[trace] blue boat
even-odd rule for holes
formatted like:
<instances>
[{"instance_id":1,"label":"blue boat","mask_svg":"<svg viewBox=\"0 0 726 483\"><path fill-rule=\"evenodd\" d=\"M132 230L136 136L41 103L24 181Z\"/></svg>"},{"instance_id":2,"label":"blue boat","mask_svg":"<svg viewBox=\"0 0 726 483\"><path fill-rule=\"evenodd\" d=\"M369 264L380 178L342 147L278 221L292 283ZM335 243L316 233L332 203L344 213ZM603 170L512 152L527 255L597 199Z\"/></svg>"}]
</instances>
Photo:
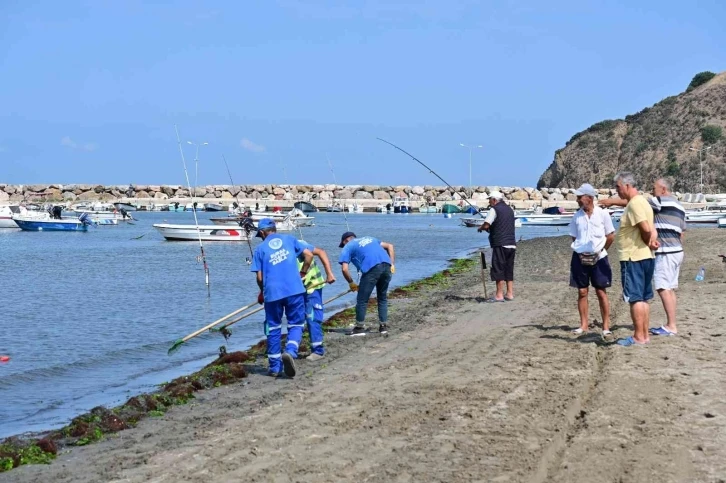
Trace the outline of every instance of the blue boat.
<instances>
[{"instance_id":1,"label":"blue boat","mask_svg":"<svg viewBox=\"0 0 726 483\"><path fill-rule=\"evenodd\" d=\"M89 226L93 223L87 213L83 213L78 219L72 218L67 218L55 219L51 218L45 219L31 219L19 217L13 219L21 229L27 231L87 231Z\"/></svg>"}]
</instances>

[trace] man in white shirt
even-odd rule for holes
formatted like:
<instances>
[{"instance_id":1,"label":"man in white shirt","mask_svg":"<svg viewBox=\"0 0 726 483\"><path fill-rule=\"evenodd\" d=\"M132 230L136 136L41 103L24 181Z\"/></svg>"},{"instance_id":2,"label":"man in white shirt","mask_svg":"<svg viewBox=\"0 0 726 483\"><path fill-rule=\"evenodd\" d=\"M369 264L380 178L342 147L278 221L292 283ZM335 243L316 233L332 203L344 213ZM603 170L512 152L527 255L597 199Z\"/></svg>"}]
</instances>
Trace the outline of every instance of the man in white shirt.
<instances>
[{"instance_id":1,"label":"man in white shirt","mask_svg":"<svg viewBox=\"0 0 726 483\"><path fill-rule=\"evenodd\" d=\"M612 285L612 273L608 258L607 251L615 239L615 230L610 215L603 209L595 205L597 191L589 184L584 184L575 191L580 209L576 212L569 226L569 230L572 241L571 247L573 251L570 270L570 286L578 289L578 307L580 318L580 327L572 331L576 334L587 332L589 315L588 298L590 284L595 288L599 303L602 318L603 330L603 337L611 336L610 325L610 309L606 289Z\"/></svg>"}]
</instances>

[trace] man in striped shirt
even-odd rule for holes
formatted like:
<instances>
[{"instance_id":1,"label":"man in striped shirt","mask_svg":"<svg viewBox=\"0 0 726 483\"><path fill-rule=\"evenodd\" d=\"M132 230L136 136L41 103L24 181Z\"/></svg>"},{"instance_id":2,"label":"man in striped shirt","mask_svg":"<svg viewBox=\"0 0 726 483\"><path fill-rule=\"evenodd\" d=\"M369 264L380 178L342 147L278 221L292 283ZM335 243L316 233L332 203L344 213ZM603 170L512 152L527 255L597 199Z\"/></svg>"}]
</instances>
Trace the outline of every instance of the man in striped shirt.
<instances>
[{"instance_id":1,"label":"man in striped shirt","mask_svg":"<svg viewBox=\"0 0 726 483\"><path fill-rule=\"evenodd\" d=\"M684 256L682 242L686 227L685 210L671 192L671 182L663 177L654 181L653 196L649 201L654 213L654 223L658 236L659 247L656 251L653 284L661 299L667 318L667 324L660 327L650 329L650 334L669 336L677 334L676 317L676 309L677 303L675 291L678 287L678 281L680 269ZM607 207L614 206L625 206L625 200L615 199L609 199L600 201L601 206Z\"/></svg>"}]
</instances>

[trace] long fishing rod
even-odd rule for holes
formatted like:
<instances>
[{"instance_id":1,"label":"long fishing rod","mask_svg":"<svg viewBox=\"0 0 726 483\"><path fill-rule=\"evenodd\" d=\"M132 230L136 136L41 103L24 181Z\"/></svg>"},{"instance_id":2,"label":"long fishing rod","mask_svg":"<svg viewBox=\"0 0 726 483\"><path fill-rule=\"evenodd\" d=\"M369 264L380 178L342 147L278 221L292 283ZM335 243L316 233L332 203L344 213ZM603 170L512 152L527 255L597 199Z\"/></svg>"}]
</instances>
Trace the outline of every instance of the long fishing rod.
<instances>
[{"instance_id":1,"label":"long fishing rod","mask_svg":"<svg viewBox=\"0 0 726 483\"><path fill-rule=\"evenodd\" d=\"M332 163L327 153L326 152L326 157L328 162L329 168L333 176L333 179L336 186L338 185L336 176L333 167ZM350 231L350 229L346 213L345 205L344 207L343 205L342 209L344 216L347 231Z\"/></svg>"},{"instance_id":2,"label":"long fishing rod","mask_svg":"<svg viewBox=\"0 0 726 483\"><path fill-rule=\"evenodd\" d=\"M188 188L190 192L192 201L192 209L196 227L201 254L201 261L202 259L205 275L205 281L208 291L208 296L210 296L210 285L208 264L207 263L198 222L196 210L196 203L194 193L191 187L188 173L177 125L174 125L183 166Z\"/></svg>"},{"instance_id":3,"label":"long fishing rod","mask_svg":"<svg viewBox=\"0 0 726 483\"><path fill-rule=\"evenodd\" d=\"M241 228L244 229L246 235L246 239L250 252L249 265L251 262L254 257L253 251L251 243L250 236L254 227L248 220L250 219L245 219L241 225L240 223ZM228 164L224 155L221 156L223 160L231 183L233 187L235 186L232 177ZM235 193L235 197L238 207L242 206L238 197Z\"/></svg>"},{"instance_id":4,"label":"long fishing rod","mask_svg":"<svg viewBox=\"0 0 726 483\"><path fill-rule=\"evenodd\" d=\"M457 190L432 169L417 158L408 152L396 145L384 139L380 138L375 138L391 146L407 155L420 164L439 179L447 186L452 189L455 193ZM463 199L468 205L475 209L476 213L485 218L486 216L484 213L480 212L478 207L469 202L466 196L464 196Z\"/></svg>"}]
</instances>

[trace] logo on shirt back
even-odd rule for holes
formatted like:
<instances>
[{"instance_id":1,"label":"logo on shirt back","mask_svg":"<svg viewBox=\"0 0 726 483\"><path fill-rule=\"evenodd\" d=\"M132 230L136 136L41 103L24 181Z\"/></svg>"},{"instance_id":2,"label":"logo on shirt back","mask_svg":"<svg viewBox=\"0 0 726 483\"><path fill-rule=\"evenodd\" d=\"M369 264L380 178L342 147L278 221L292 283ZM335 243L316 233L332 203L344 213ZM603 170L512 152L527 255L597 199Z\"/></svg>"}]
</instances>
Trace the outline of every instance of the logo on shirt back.
<instances>
[{"instance_id":1,"label":"logo on shirt back","mask_svg":"<svg viewBox=\"0 0 726 483\"><path fill-rule=\"evenodd\" d=\"M373 242L373 238L369 237L365 237L359 240L359 247L364 247Z\"/></svg>"},{"instance_id":2,"label":"logo on shirt back","mask_svg":"<svg viewBox=\"0 0 726 483\"><path fill-rule=\"evenodd\" d=\"M278 250L282 247L283 243L282 239L278 238L273 238L275 239L270 240L268 244L268 246L274 250Z\"/></svg>"}]
</instances>

